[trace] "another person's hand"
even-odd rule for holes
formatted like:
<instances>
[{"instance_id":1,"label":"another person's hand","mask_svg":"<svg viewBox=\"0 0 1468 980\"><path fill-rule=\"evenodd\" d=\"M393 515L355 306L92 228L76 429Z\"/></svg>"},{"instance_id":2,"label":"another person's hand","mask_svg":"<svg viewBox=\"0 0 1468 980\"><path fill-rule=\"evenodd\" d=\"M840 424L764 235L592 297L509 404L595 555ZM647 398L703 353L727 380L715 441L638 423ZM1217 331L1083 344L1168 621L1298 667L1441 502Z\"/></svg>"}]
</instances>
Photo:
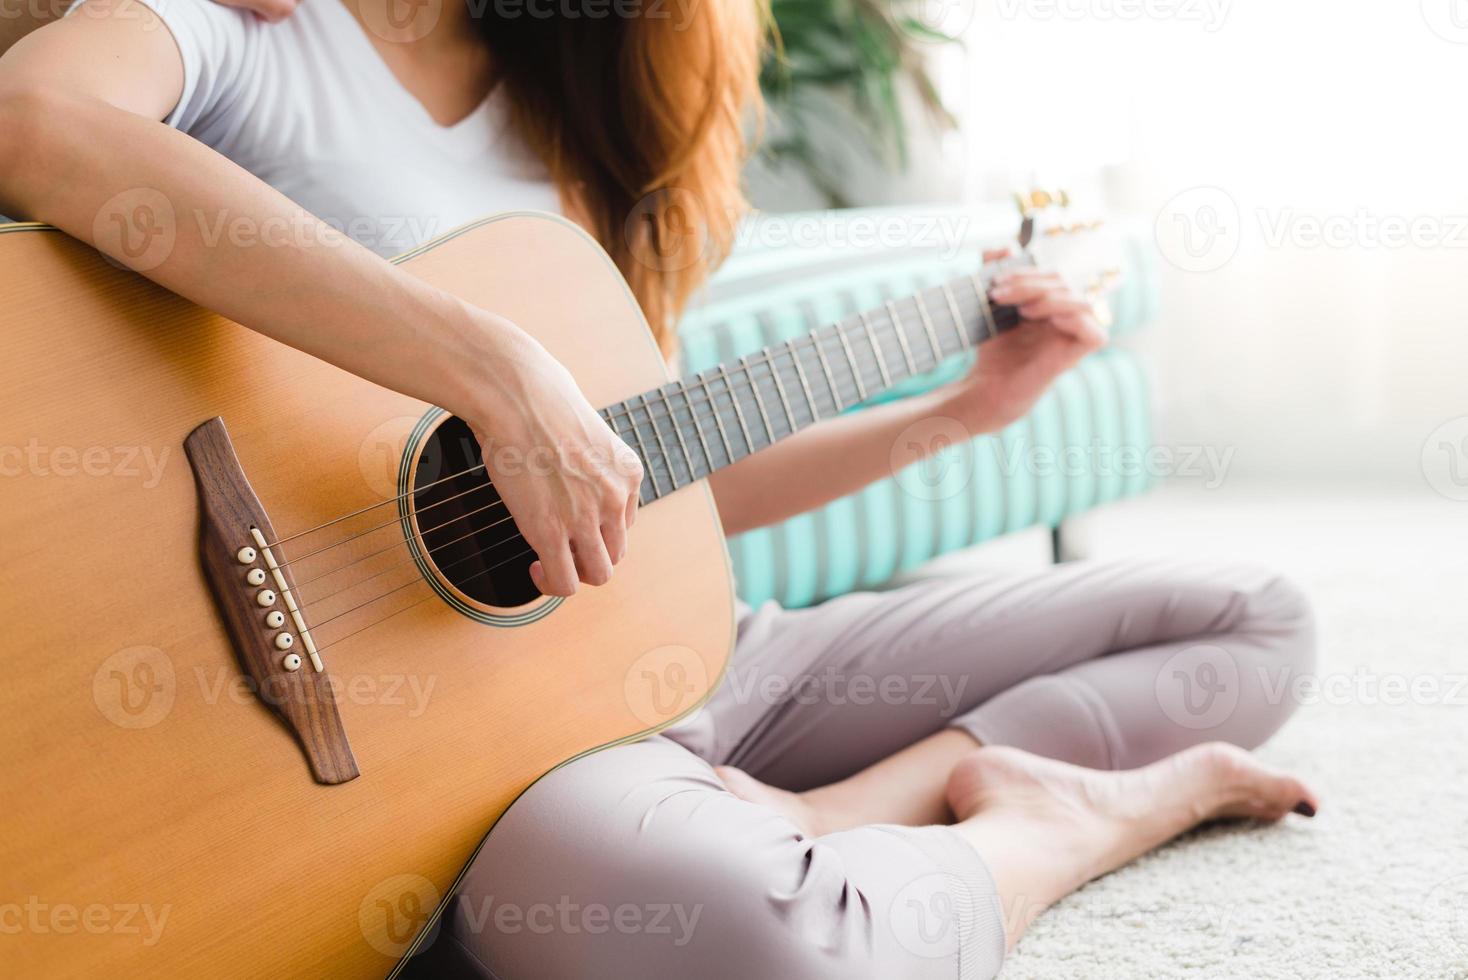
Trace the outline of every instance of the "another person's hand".
<instances>
[{"instance_id":1,"label":"another person's hand","mask_svg":"<svg viewBox=\"0 0 1468 980\"><path fill-rule=\"evenodd\" d=\"M608 426L582 394L569 372L536 342L505 320L481 313L497 322L489 332L493 347L476 368L477 408L465 416L481 442L487 472L537 559L529 569L535 586L545 594L566 596L575 593L578 580L591 585L604 585L627 550L627 531L634 521L643 471L638 457Z\"/></svg>"},{"instance_id":2,"label":"another person's hand","mask_svg":"<svg viewBox=\"0 0 1468 980\"><path fill-rule=\"evenodd\" d=\"M1026 267L1000 276L990 293L995 305L1018 307L1023 320L1022 324L989 340L979 348L975 365L967 376L951 385L949 411L975 432L997 431L1024 416L1055 379L1105 343L1107 334L1097 319L1091 302L1075 293L1057 273ZM1005 257L1006 251L986 252L985 262Z\"/></svg>"}]
</instances>

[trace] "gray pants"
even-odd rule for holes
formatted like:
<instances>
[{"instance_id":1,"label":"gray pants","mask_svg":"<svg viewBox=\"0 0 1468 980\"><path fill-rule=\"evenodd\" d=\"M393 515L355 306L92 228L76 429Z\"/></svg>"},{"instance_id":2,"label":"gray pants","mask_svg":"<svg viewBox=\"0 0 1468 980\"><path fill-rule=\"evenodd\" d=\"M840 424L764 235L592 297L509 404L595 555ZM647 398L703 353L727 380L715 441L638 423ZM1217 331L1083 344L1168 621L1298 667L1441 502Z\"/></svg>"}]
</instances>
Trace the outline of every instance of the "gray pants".
<instances>
[{"instance_id":1,"label":"gray pants","mask_svg":"<svg viewBox=\"0 0 1468 980\"><path fill-rule=\"evenodd\" d=\"M1008 745L1093 768L1131 768L1210 739L1255 747L1280 727L1293 709L1291 678L1314 667L1313 619L1300 591L1278 576L1250 567L1136 561L1110 564L1081 562L1031 573L994 572L839 598L809 610L787 611L771 605L743 615L730 672L705 709L666 734L585 757L543 778L504 815L474 863L436 941L460 945L489 975L504 980L566 980L586 978L813 980L817 978L988 978L997 973L1004 954L1003 913L989 874L975 851L947 827L874 826L810 838L778 814L728 794L710 767L730 763L771 784L797 791L839 780L945 727L959 727L986 744Z\"/></svg>"}]
</instances>

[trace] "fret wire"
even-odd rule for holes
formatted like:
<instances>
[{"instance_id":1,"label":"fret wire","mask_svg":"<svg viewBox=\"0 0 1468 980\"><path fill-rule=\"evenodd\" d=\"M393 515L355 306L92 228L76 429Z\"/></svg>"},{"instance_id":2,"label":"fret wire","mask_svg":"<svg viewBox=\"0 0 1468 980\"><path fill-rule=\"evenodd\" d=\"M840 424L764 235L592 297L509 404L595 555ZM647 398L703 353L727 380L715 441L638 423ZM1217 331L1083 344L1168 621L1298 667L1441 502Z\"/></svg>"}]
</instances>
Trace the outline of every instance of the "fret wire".
<instances>
[{"instance_id":1,"label":"fret wire","mask_svg":"<svg viewBox=\"0 0 1468 980\"><path fill-rule=\"evenodd\" d=\"M747 456L755 451L738 396L735 392L730 378L725 368L722 364L717 367L717 371L724 381L728 395L734 408L737 421L746 444Z\"/></svg>"},{"instance_id":2,"label":"fret wire","mask_svg":"<svg viewBox=\"0 0 1468 980\"><path fill-rule=\"evenodd\" d=\"M848 340L845 335L845 331L838 325L837 336L843 348L854 379L856 383L858 400L863 402L867 399L866 389Z\"/></svg>"},{"instance_id":3,"label":"fret wire","mask_svg":"<svg viewBox=\"0 0 1468 980\"><path fill-rule=\"evenodd\" d=\"M710 450L698 420L699 416L693 406L686 382L680 379L676 383L683 396L693 429L701 445L707 465L707 472L712 473L716 468L713 462Z\"/></svg>"},{"instance_id":4,"label":"fret wire","mask_svg":"<svg viewBox=\"0 0 1468 980\"><path fill-rule=\"evenodd\" d=\"M985 288L980 279L980 272L975 272L968 278L971 284L979 302L986 329L986 339L994 337L997 332L995 322Z\"/></svg>"},{"instance_id":5,"label":"fret wire","mask_svg":"<svg viewBox=\"0 0 1468 980\"><path fill-rule=\"evenodd\" d=\"M657 447L658 455L656 459L649 461L649 468L656 469L660 463L672 487L670 493L680 488L672 459L668 453L657 421L658 417L653 415L646 398L646 392L637 396L641 399L643 411Z\"/></svg>"},{"instance_id":6,"label":"fret wire","mask_svg":"<svg viewBox=\"0 0 1468 980\"><path fill-rule=\"evenodd\" d=\"M889 300L885 304L889 318L894 324L896 334L904 359L908 375L916 375L917 369L905 333L893 301Z\"/></svg>"},{"instance_id":7,"label":"fret wire","mask_svg":"<svg viewBox=\"0 0 1468 980\"><path fill-rule=\"evenodd\" d=\"M659 388L658 393L668 411L668 417L672 422L673 431L685 460L689 477L689 484L697 479L694 466L671 403L666 392ZM644 395L644 406L646 409L646 396Z\"/></svg>"},{"instance_id":8,"label":"fret wire","mask_svg":"<svg viewBox=\"0 0 1468 980\"><path fill-rule=\"evenodd\" d=\"M919 290L916 294L917 306L929 344L932 349L935 362L935 366L942 361L944 356L936 335L934 328L923 297L923 291Z\"/></svg>"},{"instance_id":9,"label":"fret wire","mask_svg":"<svg viewBox=\"0 0 1468 980\"><path fill-rule=\"evenodd\" d=\"M772 368L771 375L775 383L777 393L787 419L787 425L791 434L799 430L785 391L778 364L770 347L766 347L764 351L769 357L769 362Z\"/></svg>"},{"instance_id":10,"label":"fret wire","mask_svg":"<svg viewBox=\"0 0 1468 980\"><path fill-rule=\"evenodd\" d=\"M646 474L650 482L654 499L660 497L661 493L657 485L656 466L650 457L641 435L640 428L628 402L624 401L622 404L626 410L632 426L632 434L637 442L639 454L645 465Z\"/></svg>"},{"instance_id":11,"label":"fret wire","mask_svg":"<svg viewBox=\"0 0 1468 980\"><path fill-rule=\"evenodd\" d=\"M886 366L884 355L868 316L867 312L861 312L859 317L874 353L876 357L879 374L884 388L890 387L892 383Z\"/></svg>"},{"instance_id":12,"label":"fret wire","mask_svg":"<svg viewBox=\"0 0 1468 980\"><path fill-rule=\"evenodd\" d=\"M712 413L718 431L725 450L726 457L731 465L735 460L734 454L722 421L720 411L706 376L708 372L704 372L698 375L700 385L704 390L712 409Z\"/></svg>"},{"instance_id":13,"label":"fret wire","mask_svg":"<svg viewBox=\"0 0 1468 980\"><path fill-rule=\"evenodd\" d=\"M766 431L768 441L771 445L776 441L768 414L761 396L759 384L756 382L750 369L748 356L740 359L740 363L747 379L752 387L756 405Z\"/></svg>"},{"instance_id":14,"label":"fret wire","mask_svg":"<svg viewBox=\"0 0 1468 980\"><path fill-rule=\"evenodd\" d=\"M812 422L819 421L820 417L806 375L795 347L793 339L789 339L785 342L809 407L812 418Z\"/></svg>"},{"instance_id":15,"label":"fret wire","mask_svg":"<svg viewBox=\"0 0 1468 980\"><path fill-rule=\"evenodd\" d=\"M941 287L948 305L953 322L954 331L959 337L961 348L966 349L971 346L966 332L963 327L963 321L955 298L949 285L946 281Z\"/></svg>"},{"instance_id":16,"label":"fret wire","mask_svg":"<svg viewBox=\"0 0 1468 980\"><path fill-rule=\"evenodd\" d=\"M813 345L824 374L833 399L836 413L843 411L843 402L835 385L833 373L821 347L819 330L811 334Z\"/></svg>"},{"instance_id":17,"label":"fret wire","mask_svg":"<svg viewBox=\"0 0 1468 980\"><path fill-rule=\"evenodd\" d=\"M658 440L658 451L668 469L668 480L672 480L672 489L678 490L678 471L672 467L672 458L668 454L668 448L662 440L662 427L652 415L652 409L647 408L647 393L643 392L642 398L643 404L643 412L652 427L652 438ZM693 483L693 468L689 467L688 472L688 483Z\"/></svg>"}]
</instances>

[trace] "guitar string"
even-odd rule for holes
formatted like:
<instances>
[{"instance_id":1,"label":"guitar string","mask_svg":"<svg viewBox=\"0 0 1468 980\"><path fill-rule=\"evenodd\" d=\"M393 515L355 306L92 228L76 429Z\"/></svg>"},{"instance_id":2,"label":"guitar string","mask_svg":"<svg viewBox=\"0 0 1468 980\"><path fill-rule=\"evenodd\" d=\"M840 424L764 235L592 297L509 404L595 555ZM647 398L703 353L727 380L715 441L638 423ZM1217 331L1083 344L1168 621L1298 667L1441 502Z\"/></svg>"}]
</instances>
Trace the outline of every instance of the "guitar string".
<instances>
[{"instance_id":1,"label":"guitar string","mask_svg":"<svg viewBox=\"0 0 1468 980\"><path fill-rule=\"evenodd\" d=\"M309 626L314 632L327 624L368 606L416 584L427 583L422 577L414 577L413 579L354 605L343 611ZM473 558L480 557L500 548L517 539L523 540L522 536L517 532L512 533L479 550L438 568L440 575L447 570ZM395 563L391 566L328 595L312 601L313 605L337 595L355 588L396 568L406 564L414 559L410 558ZM486 574L516 559L534 553L534 548L528 548L506 559L478 572L462 581L467 582ZM487 527L475 530L429 550L428 554L488 529ZM347 637L341 637L317 649L324 649L328 646L336 644ZM493 523L489 527L504 523L511 519L507 517ZM403 609L388 615L395 615ZM370 624L362 629L370 628ZM430 597L424 597L423 601ZM449 521L444 523L453 523Z\"/></svg>"},{"instance_id":2,"label":"guitar string","mask_svg":"<svg viewBox=\"0 0 1468 980\"><path fill-rule=\"evenodd\" d=\"M324 596L308 598L299 591L306 585L325 578L351 567L374 556L393 549L399 546L399 542L395 541L386 547L338 567L326 573L317 576L305 583L299 583L284 591L293 591L297 595L303 612L308 608L319 604L335 596L353 589L396 568L403 566L414 560L411 555L407 558L402 559L371 575L340 588ZM511 520L512 516L506 516L480 528L476 528L459 537L429 549L424 553L431 554L465 539L476 535ZM460 520L485 510L491 510L500 505L503 501L496 502L466 514L451 518L432 528L420 533L420 537ZM511 541L523 537L516 531L485 547L480 554L496 549ZM308 628L315 630L325 623L350 612L359 607L355 606L347 611L312 625ZM483 489L492 488L492 484L486 483L475 489ZM376 598L382 598L398 589L392 589ZM379 525L379 529L400 522L394 521L383 525ZM365 604L369 604L377 599L367 600ZM671 416L657 416L657 418L667 418ZM281 567L285 567L288 563L281 563ZM475 556L471 555L459 561ZM292 559L296 561L301 559Z\"/></svg>"},{"instance_id":3,"label":"guitar string","mask_svg":"<svg viewBox=\"0 0 1468 980\"><path fill-rule=\"evenodd\" d=\"M746 364L752 366L762 362L779 369L777 357L793 355L796 348L801 347L818 352L822 332L830 329L838 340L845 330L862 325L860 317L873 315L875 310L845 318L835 323L823 325L797 339L764 348L758 352L740 360L740 365L734 368L736 374ZM483 467L482 463L428 485L405 492L267 543L271 547L303 537L375 509L392 504L413 493ZM899 303L914 301L922 294L947 287L961 278L973 287L973 291L978 295L978 281L990 268L1001 269L1008 261L1002 260L997 263L987 263L970 275L956 278L939 286L927 287L892 302ZM883 311L886 322L876 326L880 329L890 330L895 337L901 336L910 326L900 317L895 318ZM628 419L636 426L635 411L629 407L607 412L607 421L619 417ZM696 416L695 420L713 418L719 413L718 406L711 391L708 397L700 398L698 405L711 405L715 411L707 415ZM706 387L706 382L701 379L695 384L695 390ZM659 390L659 395L666 404L668 395ZM687 378L677 379L685 385L694 375ZM859 319L856 324L847 324L850 319ZM984 283L986 293L991 276ZM980 302L987 302L987 298L980 295ZM919 324L924 322L919 309Z\"/></svg>"},{"instance_id":4,"label":"guitar string","mask_svg":"<svg viewBox=\"0 0 1468 980\"><path fill-rule=\"evenodd\" d=\"M304 583L297 583L284 591L293 592L301 599L303 604L317 604L344 592L354 589L365 583L409 562L411 558L403 559L364 578L343 586L326 595L307 600L301 590L307 585L335 575L364 561L397 547L397 541L389 545L318 575ZM647 417L647 427L651 429L656 439L660 431L658 422L662 420L672 420L675 425L679 424L673 405L667 398L665 393L661 393L668 413L659 414L652 411L656 403L645 405L643 414ZM458 515L422 532L425 535L448 525L485 511L492 511L503 505L503 501L497 500L466 514ZM429 554L511 520L511 516L507 516L482 527L474 529L452 540L429 549ZM672 458L666 458L664 468L667 479L676 489L680 488L678 483L679 469ZM485 483L425 507L421 513L441 503L445 503L481 489L491 489L493 484ZM747 381L738 383L740 389L749 388L756 391L764 389L763 377L757 378L747 373ZM401 520L393 520L378 525L346 540L350 541L384 528L398 524ZM502 547L507 542L521 536L517 530L488 546L486 550ZM628 412L627 416L640 440L640 431L644 424L636 418L634 413ZM331 545L291 560L285 564L299 561L337 546ZM799 429L787 411L787 423L792 433ZM692 457L685 453L690 477L694 476ZM784 366L776 362L771 364L776 370L777 376L783 377ZM781 394L780 389L781 385L779 380L771 378L775 394ZM934 366L949 355L939 345L939 357ZM833 397L844 403L843 391L832 391ZM717 402L712 398L714 393L710 392L711 397L702 403L712 403L714 408L718 412ZM896 319L889 322L892 330L896 330L900 325ZM818 419L819 413L812 404L812 417ZM714 464L712 457L706 454L706 459L712 468ZM711 416L693 414L694 419L707 418ZM754 448L751 442L745 448L752 452ZM725 395L732 397L732 387ZM444 481L435 481L435 485ZM959 350L965 349L962 345ZM347 543L344 541L337 544Z\"/></svg>"}]
</instances>

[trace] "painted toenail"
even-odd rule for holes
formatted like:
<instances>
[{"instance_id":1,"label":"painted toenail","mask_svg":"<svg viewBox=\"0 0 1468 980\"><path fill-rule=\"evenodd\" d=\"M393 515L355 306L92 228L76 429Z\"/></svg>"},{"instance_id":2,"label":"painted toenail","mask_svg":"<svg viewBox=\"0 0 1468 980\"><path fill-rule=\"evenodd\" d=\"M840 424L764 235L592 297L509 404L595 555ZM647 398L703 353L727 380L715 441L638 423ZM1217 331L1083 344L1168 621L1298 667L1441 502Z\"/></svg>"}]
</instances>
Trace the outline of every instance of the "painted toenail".
<instances>
[{"instance_id":1,"label":"painted toenail","mask_svg":"<svg viewBox=\"0 0 1468 980\"><path fill-rule=\"evenodd\" d=\"M1316 808L1307 801L1302 800L1293 807L1293 812L1312 819L1316 814Z\"/></svg>"}]
</instances>

